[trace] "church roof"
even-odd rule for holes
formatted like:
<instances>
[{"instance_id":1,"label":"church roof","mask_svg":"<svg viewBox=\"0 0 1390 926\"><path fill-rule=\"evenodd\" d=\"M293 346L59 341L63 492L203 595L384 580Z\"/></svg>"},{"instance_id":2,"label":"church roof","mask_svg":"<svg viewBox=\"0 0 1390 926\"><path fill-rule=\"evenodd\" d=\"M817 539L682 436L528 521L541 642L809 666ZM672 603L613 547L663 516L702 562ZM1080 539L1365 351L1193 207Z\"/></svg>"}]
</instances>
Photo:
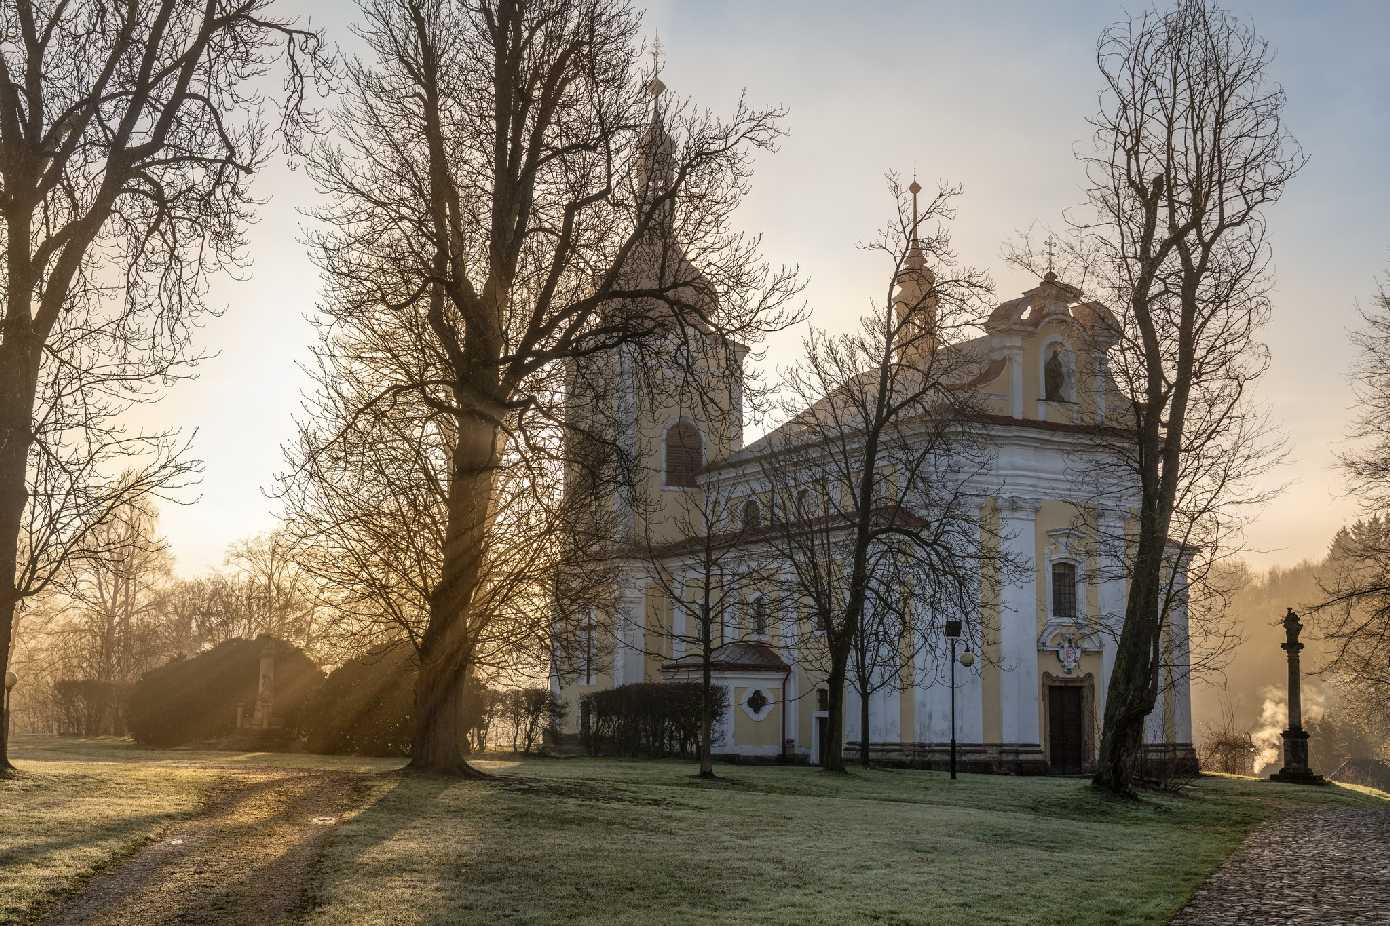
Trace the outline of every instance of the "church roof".
<instances>
[{"instance_id":1,"label":"church roof","mask_svg":"<svg viewBox=\"0 0 1390 926\"><path fill-rule=\"evenodd\" d=\"M754 641L737 641L724 644L714 649L711 654L711 668L717 671L787 671L788 665L768 643ZM703 663L700 654L694 653L663 664L663 670L679 670L699 668Z\"/></svg>"},{"instance_id":2,"label":"church roof","mask_svg":"<svg viewBox=\"0 0 1390 926\"><path fill-rule=\"evenodd\" d=\"M1007 374L1007 361L996 352L1001 336L1036 333L1046 322L1063 319L1080 327L1104 350L1119 332L1119 323L1108 307L1097 301L1082 301L1082 290L1059 279L1050 269L1038 285L1016 298L999 304L984 323L985 335L942 348L947 364L969 374L967 379L956 383L956 388L973 389L984 387ZM704 469L709 472L745 464L772 451L775 447L793 444L802 432L813 435L818 420L838 418L836 404L854 401L855 393L875 387L878 370L870 368L775 429L723 459L710 462ZM983 412L972 417L979 422L1000 426L1016 426L1077 433L1123 433L1112 426L1057 422Z\"/></svg>"},{"instance_id":3,"label":"church roof","mask_svg":"<svg viewBox=\"0 0 1390 926\"><path fill-rule=\"evenodd\" d=\"M822 398L799 414L723 460L712 462L705 470L712 471L755 459L776 447L789 443L801 432L812 431L817 420L828 415L834 416L835 403L853 400L854 393L876 387L878 369L869 369L844 384L833 393ZM1006 365L1002 359L988 361L982 360L978 362L979 369L967 380L958 384L959 388L975 388L991 382L1004 372ZM988 337L981 337L942 349L967 357L972 353L987 347ZM963 364L972 362L966 359Z\"/></svg>"}]
</instances>

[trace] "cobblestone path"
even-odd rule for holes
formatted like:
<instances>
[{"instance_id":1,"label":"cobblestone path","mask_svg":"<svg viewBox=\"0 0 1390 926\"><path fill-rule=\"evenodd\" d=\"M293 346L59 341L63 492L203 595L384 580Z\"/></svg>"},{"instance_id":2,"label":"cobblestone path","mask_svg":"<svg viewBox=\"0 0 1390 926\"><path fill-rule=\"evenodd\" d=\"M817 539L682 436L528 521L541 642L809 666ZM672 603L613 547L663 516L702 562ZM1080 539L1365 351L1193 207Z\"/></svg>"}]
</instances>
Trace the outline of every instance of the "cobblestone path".
<instances>
[{"instance_id":1,"label":"cobblestone path","mask_svg":"<svg viewBox=\"0 0 1390 926\"><path fill-rule=\"evenodd\" d=\"M1257 828L1234 855L1203 885L1173 921L1173 926L1243 926L1247 924L1317 924L1323 926L1350 924L1390 924L1390 810L1358 808L1336 808L1285 816Z\"/></svg>"}]
</instances>

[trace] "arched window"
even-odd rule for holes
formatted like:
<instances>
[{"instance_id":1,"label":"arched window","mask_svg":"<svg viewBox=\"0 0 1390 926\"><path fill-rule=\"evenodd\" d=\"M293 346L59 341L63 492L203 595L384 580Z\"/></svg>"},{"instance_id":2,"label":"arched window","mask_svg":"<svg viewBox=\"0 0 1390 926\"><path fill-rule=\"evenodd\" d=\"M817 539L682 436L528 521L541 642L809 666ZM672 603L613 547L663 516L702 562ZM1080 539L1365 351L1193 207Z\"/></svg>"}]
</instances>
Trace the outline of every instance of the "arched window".
<instances>
[{"instance_id":1,"label":"arched window","mask_svg":"<svg viewBox=\"0 0 1390 926\"><path fill-rule=\"evenodd\" d=\"M677 487L695 487L697 483L697 475L703 464L703 452L702 441L699 431L689 422L682 421L675 424L665 434L666 464L665 485Z\"/></svg>"},{"instance_id":2,"label":"arched window","mask_svg":"<svg viewBox=\"0 0 1390 926\"><path fill-rule=\"evenodd\" d=\"M753 630L754 634L761 637L767 635L768 631L768 609L766 599L762 596L758 596L753 603Z\"/></svg>"},{"instance_id":3,"label":"arched window","mask_svg":"<svg viewBox=\"0 0 1390 926\"><path fill-rule=\"evenodd\" d=\"M1076 583L1077 573L1075 564L1068 562L1053 562L1052 567L1052 586L1053 616L1075 618L1077 615L1077 602Z\"/></svg>"},{"instance_id":4,"label":"arched window","mask_svg":"<svg viewBox=\"0 0 1390 926\"><path fill-rule=\"evenodd\" d=\"M754 499L750 499L744 503L742 511L742 526L744 530L750 530L757 529L761 524L760 508L758 502Z\"/></svg>"}]
</instances>

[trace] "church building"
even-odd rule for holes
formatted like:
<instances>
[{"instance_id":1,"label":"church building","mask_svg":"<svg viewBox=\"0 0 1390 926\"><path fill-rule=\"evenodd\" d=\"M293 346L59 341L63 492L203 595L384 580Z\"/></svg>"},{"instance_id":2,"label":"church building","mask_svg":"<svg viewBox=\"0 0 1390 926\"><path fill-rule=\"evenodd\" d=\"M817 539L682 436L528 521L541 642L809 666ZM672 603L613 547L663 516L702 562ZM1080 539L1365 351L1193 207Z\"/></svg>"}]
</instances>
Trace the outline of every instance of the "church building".
<instances>
[{"instance_id":1,"label":"church building","mask_svg":"<svg viewBox=\"0 0 1390 926\"><path fill-rule=\"evenodd\" d=\"M1093 769L1127 588L1123 569L1103 568L1104 561L1123 562L1132 513L1124 492L1106 494L1107 504L1075 472L1076 459L1105 452L1101 434L1120 434L1119 391L1107 367L1106 331L1116 324L1110 312L1049 271L1035 286L992 310L979 337L948 349L971 351L983 361L970 384L986 414L972 425L989 448L990 471L975 499L1018 569L977 603L984 652L955 669L955 729L961 768L1016 773L1083 773ZM699 404L680 394L642 395L646 382L619 356L588 363L606 363L612 405L645 496L657 502L639 508L615 499L613 511L632 531L659 538L685 496L713 489L755 504L768 490L758 456L775 434L744 444L740 384L725 377L707 385L725 406L713 420L702 420ZM650 557L618 555L611 564L611 612L588 620L578 657L556 661L550 678L554 692L569 705L561 734L578 736L583 721L579 701L587 693L635 682L697 681L701 676L698 640L690 614L695 567L672 527L670 551L658 582ZM808 662L784 615L762 613L754 606L720 621L713 658L713 683L727 691L729 709L716 732L714 754L748 759L820 762L829 701L824 672ZM905 669L904 681L869 696L870 755L876 761L942 768L951 736L950 674L920 664ZM1159 702L1145 724L1145 741L1150 758L1195 769L1188 678L1189 645L1184 555L1173 550L1175 597L1165 624ZM855 756L861 734L859 698L847 683L844 707L846 757ZM898 285L932 286L931 270L915 266L919 278ZM667 142L658 116L653 125L656 147Z\"/></svg>"}]
</instances>

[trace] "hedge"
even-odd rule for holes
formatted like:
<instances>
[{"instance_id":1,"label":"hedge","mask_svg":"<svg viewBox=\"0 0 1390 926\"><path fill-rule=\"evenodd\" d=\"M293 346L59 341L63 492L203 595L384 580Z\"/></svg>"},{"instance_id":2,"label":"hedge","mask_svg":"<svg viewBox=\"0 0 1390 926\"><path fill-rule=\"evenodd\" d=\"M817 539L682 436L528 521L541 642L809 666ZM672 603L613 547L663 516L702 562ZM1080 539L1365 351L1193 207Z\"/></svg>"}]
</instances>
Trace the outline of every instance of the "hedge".
<instances>
[{"instance_id":1,"label":"hedge","mask_svg":"<svg viewBox=\"0 0 1390 926\"><path fill-rule=\"evenodd\" d=\"M405 642L383 646L349 661L331 672L307 711L306 731L308 749L317 753L381 756L410 756L415 726L415 690L419 666L414 648ZM471 679L466 703L468 711L469 749L483 747L496 698L494 693Z\"/></svg>"},{"instance_id":2,"label":"hedge","mask_svg":"<svg viewBox=\"0 0 1390 926\"><path fill-rule=\"evenodd\" d=\"M306 729L308 749L316 753L388 756L409 756L414 729L414 689L418 672L413 648L407 644L380 648L345 663L330 673L311 705Z\"/></svg>"},{"instance_id":3,"label":"hedge","mask_svg":"<svg viewBox=\"0 0 1390 926\"><path fill-rule=\"evenodd\" d=\"M702 709L700 683L634 683L585 695L580 699L581 733L586 747L592 756L604 754L653 757L694 755L698 748ZM711 688L714 711L713 727L717 731L723 721L729 705L726 690L717 686Z\"/></svg>"},{"instance_id":4,"label":"hedge","mask_svg":"<svg viewBox=\"0 0 1390 926\"><path fill-rule=\"evenodd\" d=\"M302 650L284 641L262 635L255 640L233 639L189 658L181 658L144 674L132 689L128 710L128 723L131 735L141 744L155 746L175 746L221 738L236 732L237 705L241 704L248 718L253 711L258 691L261 655L268 646L275 652L273 724L283 731L298 732L307 703L323 682L323 672Z\"/></svg>"}]
</instances>

